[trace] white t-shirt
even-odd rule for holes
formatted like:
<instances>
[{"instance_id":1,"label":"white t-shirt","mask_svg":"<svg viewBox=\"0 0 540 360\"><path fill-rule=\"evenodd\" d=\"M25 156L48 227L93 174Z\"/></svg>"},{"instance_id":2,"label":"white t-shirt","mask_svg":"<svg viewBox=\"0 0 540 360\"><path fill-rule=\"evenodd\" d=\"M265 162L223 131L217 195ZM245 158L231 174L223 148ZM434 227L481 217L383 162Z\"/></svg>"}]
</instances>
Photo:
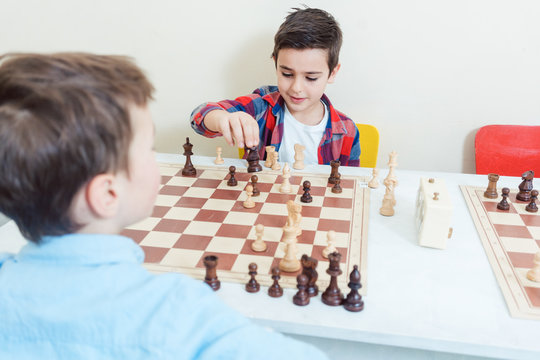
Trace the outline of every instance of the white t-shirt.
<instances>
[{"instance_id":1,"label":"white t-shirt","mask_svg":"<svg viewBox=\"0 0 540 360\"><path fill-rule=\"evenodd\" d=\"M294 163L294 157L295 153L294 149L294 145L298 143L305 146L304 155L304 162L306 165L311 164L318 164L318 157L317 153L319 145L325 130L327 124L328 114L328 110L326 105L322 103L324 107L324 113L320 122L316 125L306 125L296 120L284 103L284 125L282 141L278 152L279 154L279 161L282 162Z\"/></svg>"}]
</instances>

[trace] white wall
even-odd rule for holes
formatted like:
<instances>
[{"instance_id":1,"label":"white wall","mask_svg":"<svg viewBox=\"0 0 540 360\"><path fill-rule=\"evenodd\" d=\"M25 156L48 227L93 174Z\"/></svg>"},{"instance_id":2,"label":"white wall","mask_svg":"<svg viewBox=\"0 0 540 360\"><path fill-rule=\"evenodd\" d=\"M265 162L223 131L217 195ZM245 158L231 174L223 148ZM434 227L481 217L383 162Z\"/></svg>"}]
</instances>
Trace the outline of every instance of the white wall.
<instances>
[{"instance_id":1,"label":"white wall","mask_svg":"<svg viewBox=\"0 0 540 360\"><path fill-rule=\"evenodd\" d=\"M185 1L99 0L87 1L1 0L0 5L0 53L15 51L54 52L72 50L131 55L145 69L158 90L152 108L157 129L157 150L163 152L180 152L186 136L190 136L196 154L213 155L217 144L225 146L225 141L205 139L193 133L187 122L192 109L203 101L235 97L249 92L260 85L274 83L274 70L270 56L275 32L290 8L303 3L330 11L340 21L345 37L341 57L342 67L335 84L328 86L327 92L335 106L358 122L372 124L378 127L381 137L378 165L385 168L390 150L398 151L399 167L411 169L474 172L474 134L479 127L488 124L539 124L540 118L540 2L533 0L408 0L304 1L266 0L209 0ZM226 156L235 156L235 149L226 149Z\"/></svg>"}]
</instances>

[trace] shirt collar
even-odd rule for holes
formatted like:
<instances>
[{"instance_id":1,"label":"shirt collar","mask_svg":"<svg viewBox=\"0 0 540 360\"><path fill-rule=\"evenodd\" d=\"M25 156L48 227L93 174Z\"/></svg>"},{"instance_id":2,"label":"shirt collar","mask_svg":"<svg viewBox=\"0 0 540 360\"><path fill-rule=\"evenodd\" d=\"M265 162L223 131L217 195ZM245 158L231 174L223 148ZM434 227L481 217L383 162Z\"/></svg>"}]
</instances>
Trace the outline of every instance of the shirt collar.
<instances>
[{"instance_id":1,"label":"shirt collar","mask_svg":"<svg viewBox=\"0 0 540 360\"><path fill-rule=\"evenodd\" d=\"M90 234L67 234L69 235L43 237L41 244L27 243L15 257L15 261L32 261L39 262L44 261L68 264L89 265L124 263L142 263L144 259L144 252L132 239L118 235Z\"/></svg>"}]
</instances>

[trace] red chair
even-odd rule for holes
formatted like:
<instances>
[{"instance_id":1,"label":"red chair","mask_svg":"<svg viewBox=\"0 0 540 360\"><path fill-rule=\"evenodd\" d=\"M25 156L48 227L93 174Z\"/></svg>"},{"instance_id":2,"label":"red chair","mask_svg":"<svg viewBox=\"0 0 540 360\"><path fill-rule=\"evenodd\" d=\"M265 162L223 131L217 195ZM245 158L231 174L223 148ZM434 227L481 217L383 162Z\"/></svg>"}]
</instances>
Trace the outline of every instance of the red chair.
<instances>
[{"instance_id":1,"label":"red chair","mask_svg":"<svg viewBox=\"0 0 540 360\"><path fill-rule=\"evenodd\" d=\"M526 171L533 170L536 176L540 176L540 126L508 125L487 125L479 129L475 137L475 148L476 174L485 174L494 173L506 176L520 176Z\"/></svg>"}]
</instances>

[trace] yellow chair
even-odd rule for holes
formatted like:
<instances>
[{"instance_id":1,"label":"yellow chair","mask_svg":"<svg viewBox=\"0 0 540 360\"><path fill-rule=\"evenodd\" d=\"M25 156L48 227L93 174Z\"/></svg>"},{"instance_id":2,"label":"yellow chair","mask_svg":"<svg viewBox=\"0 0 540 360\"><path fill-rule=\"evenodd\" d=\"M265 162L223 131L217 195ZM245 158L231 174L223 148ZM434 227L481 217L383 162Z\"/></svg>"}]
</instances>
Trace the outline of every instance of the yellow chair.
<instances>
[{"instance_id":1,"label":"yellow chair","mask_svg":"<svg viewBox=\"0 0 540 360\"><path fill-rule=\"evenodd\" d=\"M379 139L379 134L378 130L375 126L367 124L360 124L356 123L360 135L360 139L359 139L361 147L360 163L361 167L373 168L376 167L378 153ZM244 154L244 149L239 148L239 158L243 158Z\"/></svg>"}]
</instances>

